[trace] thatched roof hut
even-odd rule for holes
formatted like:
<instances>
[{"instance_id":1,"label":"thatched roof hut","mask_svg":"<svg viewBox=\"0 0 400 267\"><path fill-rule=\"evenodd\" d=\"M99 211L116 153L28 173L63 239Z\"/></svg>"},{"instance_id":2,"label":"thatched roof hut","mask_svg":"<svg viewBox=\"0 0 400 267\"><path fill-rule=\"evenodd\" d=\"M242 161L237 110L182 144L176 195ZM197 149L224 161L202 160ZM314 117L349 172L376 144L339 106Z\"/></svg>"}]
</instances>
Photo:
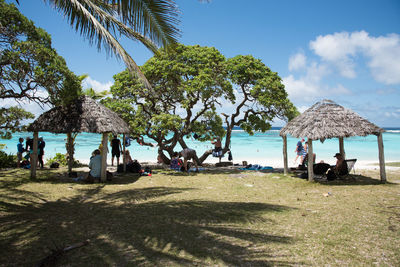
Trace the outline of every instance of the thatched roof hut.
<instances>
[{"instance_id":1,"label":"thatched roof hut","mask_svg":"<svg viewBox=\"0 0 400 267\"><path fill-rule=\"evenodd\" d=\"M83 132L96 133L103 133L103 138L102 143L103 147L107 147L108 133L118 134L123 133L129 133L129 125L124 121L114 112L87 96L82 96L68 106L59 106L53 108L39 116L33 123L28 126L28 131L34 131L34 160L31 171L31 176L32 178L36 177L36 167L37 143L38 132L41 131L56 133L66 133L68 145L67 148L69 154L73 156L73 144L71 136L71 133L79 133ZM103 149L102 154L102 172L101 179L104 181L106 177L106 169L107 149ZM72 157L70 157L69 166L69 172L72 168ZM124 166L125 164L125 152L124 154Z\"/></svg>"},{"instance_id":2,"label":"thatched roof hut","mask_svg":"<svg viewBox=\"0 0 400 267\"><path fill-rule=\"evenodd\" d=\"M378 136L379 152L379 157L381 165L381 179L386 180L384 168L383 145L382 137L383 129L363 118L351 110L343 107L330 100L324 100L315 104L300 115L289 122L286 126L281 129L280 134L284 139L284 148L286 144L286 135L289 134L294 137L300 138L303 137L308 137L309 154L312 154L312 140L319 140L322 142L326 139L335 138L339 138L339 149L341 154L345 155L344 151L343 138L354 136L366 136L372 134ZM313 179L312 174L312 161L313 157L309 157L309 175L309 179ZM284 154L285 174L287 171L287 157L284 150Z\"/></svg>"},{"instance_id":3,"label":"thatched roof hut","mask_svg":"<svg viewBox=\"0 0 400 267\"><path fill-rule=\"evenodd\" d=\"M129 133L129 127L125 121L120 118L117 114L97 102L91 98L86 96L82 96L69 106L61 106L55 107L44 113L28 127L28 131L42 131L56 133L78 133L82 132L97 133L109 133L111 132L115 134L124 133Z\"/></svg>"},{"instance_id":4,"label":"thatched roof hut","mask_svg":"<svg viewBox=\"0 0 400 267\"><path fill-rule=\"evenodd\" d=\"M289 134L294 137L300 138L306 136L314 140L321 140L322 142L326 139L344 137L357 136L378 135L384 131L383 129L363 118L353 111L343 107L330 100L324 100L315 104L300 115L295 118L279 131L281 136Z\"/></svg>"}]
</instances>

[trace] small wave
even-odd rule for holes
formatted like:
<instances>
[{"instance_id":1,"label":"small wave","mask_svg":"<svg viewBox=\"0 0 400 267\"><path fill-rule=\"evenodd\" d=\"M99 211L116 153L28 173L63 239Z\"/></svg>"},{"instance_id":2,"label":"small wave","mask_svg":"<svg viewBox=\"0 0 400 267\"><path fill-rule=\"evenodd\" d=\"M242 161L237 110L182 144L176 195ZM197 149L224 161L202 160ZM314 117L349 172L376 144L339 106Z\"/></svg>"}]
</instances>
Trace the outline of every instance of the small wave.
<instances>
[{"instance_id":1,"label":"small wave","mask_svg":"<svg viewBox=\"0 0 400 267\"><path fill-rule=\"evenodd\" d=\"M387 133L400 133L400 130L386 130Z\"/></svg>"}]
</instances>

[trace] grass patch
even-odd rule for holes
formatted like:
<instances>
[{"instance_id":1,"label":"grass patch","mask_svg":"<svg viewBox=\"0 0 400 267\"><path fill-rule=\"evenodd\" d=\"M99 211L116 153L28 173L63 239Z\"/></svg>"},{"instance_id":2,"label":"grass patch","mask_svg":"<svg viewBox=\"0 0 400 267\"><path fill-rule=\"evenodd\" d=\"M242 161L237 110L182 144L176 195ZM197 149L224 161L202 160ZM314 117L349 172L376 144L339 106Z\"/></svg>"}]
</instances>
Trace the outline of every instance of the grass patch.
<instances>
[{"instance_id":1,"label":"grass patch","mask_svg":"<svg viewBox=\"0 0 400 267\"><path fill-rule=\"evenodd\" d=\"M134 175L123 175L106 184L86 184L76 183L65 177L65 170L38 170L38 180L29 180L29 170L0 170L1 189L0 194L0 263L5 266L32 266L51 253L50 250L90 239L90 244L70 252L59 258L58 265L63 266L179 266L191 265L210 266L296 265L363 266L367 265L400 266L400 177L399 172L387 171L389 184L381 184L376 178L379 171L370 171L357 176L357 181L343 181L332 183L312 183L275 173L224 171L203 172L189 175L167 171L160 171L150 177L138 177Z\"/></svg>"},{"instance_id":2,"label":"grass patch","mask_svg":"<svg viewBox=\"0 0 400 267\"><path fill-rule=\"evenodd\" d=\"M386 161L385 166L394 167L400 167L400 162L387 162ZM375 163L372 165L376 166L379 166L379 163Z\"/></svg>"},{"instance_id":3,"label":"grass patch","mask_svg":"<svg viewBox=\"0 0 400 267\"><path fill-rule=\"evenodd\" d=\"M400 162L391 162L384 164L387 166L396 167L400 167Z\"/></svg>"}]
</instances>

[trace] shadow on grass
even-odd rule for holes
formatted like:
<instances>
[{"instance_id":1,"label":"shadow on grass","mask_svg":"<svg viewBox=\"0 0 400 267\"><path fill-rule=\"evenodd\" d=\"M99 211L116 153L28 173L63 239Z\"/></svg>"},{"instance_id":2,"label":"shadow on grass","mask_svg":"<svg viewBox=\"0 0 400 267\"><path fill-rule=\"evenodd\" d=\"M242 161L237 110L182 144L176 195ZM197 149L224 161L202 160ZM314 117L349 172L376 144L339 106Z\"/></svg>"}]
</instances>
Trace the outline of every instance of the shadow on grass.
<instances>
[{"instance_id":1,"label":"shadow on grass","mask_svg":"<svg viewBox=\"0 0 400 267\"><path fill-rule=\"evenodd\" d=\"M384 184L389 185L397 185L399 184L389 182L387 181L386 183L382 183L380 179L377 179L370 177L362 175L356 175L352 174L351 176L352 178L341 179L337 179L330 181L326 180L326 177L325 179L321 179L315 178L314 181L322 185L327 185L331 186L333 185L337 186L341 186L358 185L356 186L363 185L380 185ZM293 178L300 179L299 177L294 174L290 174Z\"/></svg>"},{"instance_id":2,"label":"shadow on grass","mask_svg":"<svg viewBox=\"0 0 400 267\"><path fill-rule=\"evenodd\" d=\"M384 183L379 179L377 179L370 177L362 175L352 175L352 178L341 179L337 179L332 181L319 181L317 180L315 181L323 185L335 185L339 186L344 185L348 186L349 185L379 185L383 184L392 185L397 185L397 184L389 182Z\"/></svg>"},{"instance_id":3,"label":"shadow on grass","mask_svg":"<svg viewBox=\"0 0 400 267\"><path fill-rule=\"evenodd\" d=\"M190 188L155 187L140 189L131 189L103 195L96 199L90 198L97 193L96 189L84 190L77 197L50 202L41 201L39 196L27 196L30 192L19 191L20 204L12 204L15 199L7 199L2 204L3 215L0 219L1 230L0 261L6 266L31 266L50 253L47 248L54 248L54 243L60 247L90 239L90 245L70 252L59 260L59 264L71 266L102 266L107 265L124 266L128 265L139 266L214 265L254 266L283 265L295 265L300 263L277 261L267 248L274 243L289 243L294 242L290 237L279 235L272 235L256 230L246 225L276 223L266 218L267 213L282 212L292 209L288 207L258 203L200 201L161 201L156 198L173 194L189 192Z\"/></svg>"}]
</instances>

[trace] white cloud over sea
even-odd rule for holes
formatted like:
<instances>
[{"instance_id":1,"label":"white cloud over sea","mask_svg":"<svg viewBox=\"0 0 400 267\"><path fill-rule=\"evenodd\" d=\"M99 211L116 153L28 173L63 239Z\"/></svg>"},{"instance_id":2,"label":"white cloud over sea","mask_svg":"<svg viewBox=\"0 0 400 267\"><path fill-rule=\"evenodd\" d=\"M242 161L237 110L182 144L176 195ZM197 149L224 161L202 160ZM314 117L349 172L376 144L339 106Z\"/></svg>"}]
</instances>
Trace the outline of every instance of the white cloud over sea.
<instances>
[{"instance_id":1,"label":"white cloud over sea","mask_svg":"<svg viewBox=\"0 0 400 267\"><path fill-rule=\"evenodd\" d=\"M323 36L318 36L315 40L310 42L310 49L324 61L332 64L343 77L352 78L356 77L357 57L363 57L372 75L376 81L386 84L400 84L400 35L394 33L383 36L373 37L363 30L351 33L345 32L330 34Z\"/></svg>"},{"instance_id":2,"label":"white cloud over sea","mask_svg":"<svg viewBox=\"0 0 400 267\"><path fill-rule=\"evenodd\" d=\"M299 52L291 56L288 61L288 66L289 74L282 79L290 98L294 101L305 101L309 102L324 97L328 97L338 95L349 95L354 93L343 84L345 81L357 78L359 72L366 68L372 79L384 85L396 85L400 84L400 35L392 33L385 36L381 36L375 37L364 31L357 31L353 32L343 32L318 36L316 39L309 42L309 53L307 57L304 51Z\"/></svg>"}]
</instances>

